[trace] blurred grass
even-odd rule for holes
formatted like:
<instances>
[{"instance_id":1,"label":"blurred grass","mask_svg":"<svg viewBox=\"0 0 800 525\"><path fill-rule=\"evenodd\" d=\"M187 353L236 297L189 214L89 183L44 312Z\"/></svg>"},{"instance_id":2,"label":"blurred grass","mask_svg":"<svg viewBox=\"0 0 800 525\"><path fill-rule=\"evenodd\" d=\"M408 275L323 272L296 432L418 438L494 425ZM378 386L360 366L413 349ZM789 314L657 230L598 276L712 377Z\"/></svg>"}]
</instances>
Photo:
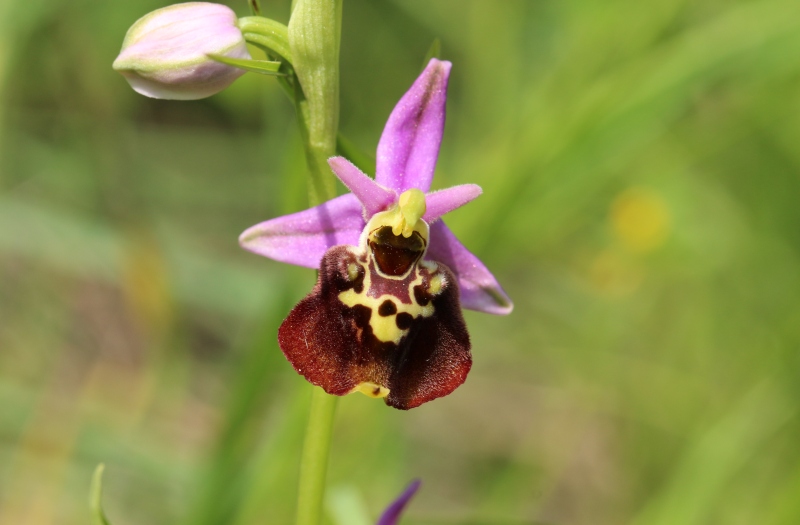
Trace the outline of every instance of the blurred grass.
<instances>
[{"instance_id":1,"label":"blurred grass","mask_svg":"<svg viewBox=\"0 0 800 525\"><path fill-rule=\"evenodd\" d=\"M468 382L451 396L404 414L364 397L349 396L340 403L330 475L332 525L376 516L413 476L424 480L405 522L418 524L795 523L800 519L800 449L797 445L800 387L800 205L800 19L791 0L611 1L347 1L344 8L342 56L342 131L359 148L373 153L386 116L414 77L434 37L453 64L448 122L434 187L473 182L483 185L485 195L447 220L456 232L495 271L518 305L507 319L467 313L476 360ZM296 468L309 391L279 354L273 334L286 312L311 286L313 273L257 258L236 247L237 233L262 219L304 208L303 161L290 108L272 80L249 74L212 99L186 104L139 97L109 68L132 21L163 2L49 4L0 0L0 416L0 523L47 525L89 523L88 492L93 467L104 461L104 508L113 524L289 524L294 508ZM288 0L262 4L266 15L287 22ZM247 15L246 2L230 5Z\"/></svg>"}]
</instances>

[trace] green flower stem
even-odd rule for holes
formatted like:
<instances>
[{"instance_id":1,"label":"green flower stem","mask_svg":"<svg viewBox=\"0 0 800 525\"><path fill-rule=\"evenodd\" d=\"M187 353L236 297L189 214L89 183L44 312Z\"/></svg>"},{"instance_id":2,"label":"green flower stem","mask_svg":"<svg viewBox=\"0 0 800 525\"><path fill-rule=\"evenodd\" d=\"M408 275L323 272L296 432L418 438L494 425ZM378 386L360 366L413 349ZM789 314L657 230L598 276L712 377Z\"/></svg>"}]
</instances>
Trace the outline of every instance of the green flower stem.
<instances>
[{"instance_id":1,"label":"green flower stem","mask_svg":"<svg viewBox=\"0 0 800 525\"><path fill-rule=\"evenodd\" d=\"M297 0L292 2L292 14L286 31L291 59L283 55L291 64L293 75L284 82L284 88L291 87L301 134L305 145L309 174L309 197L312 207L336 196L333 176L326 160L336 154L339 112L339 53L341 29L342 0ZM314 387L301 460L296 521L296 525L319 525L321 521L331 437L337 397L328 395L320 387ZM270 48L270 44L262 40L260 44Z\"/></svg>"},{"instance_id":2,"label":"green flower stem","mask_svg":"<svg viewBox=\"0 0 800 525\"><path fill-rule=\"evenodd\" d=\"M310 175L310 197L313 204L335 197L334 180L326 160L335 155L339 115L339 55L341 28L342 0L297 0L293 6L293 11L288 26L288 40L292 55L294 71L302 89L296 91L295 99L299 115L304 117L306 134L304 140Z\"/></svg>"},{"instance_id":3,"label":"green flower stem","mask_svg":"<svg viewBox=\"0 0 800 525\"><path fill-rule=\"evenodd\" d=\"M326 394L320 387L313 387L312 398L309 419L302 453L298 496L296 525L319 525L321 519L329 452L335 411L338 397Z\"/></svg>"},{"instance_id":4,"label":"green flower stem","mask_svg":"<svg viewBox=\"0 0 800 525\"><path fill-rule=\"evenodd\" d=\"M293 75L293 79L279 80L284 90L291 91L295 104L309 170L309 193L313 205L335 197L335 184L326 160L336 154L336 143L339 113L339 55L341 27L342 0L298 0L292 3L292 14L288 27L273 20L259 16L242 17L237 21L246 41L263 49L286 62L281 71Z\"/></svg>"}]
</instances>

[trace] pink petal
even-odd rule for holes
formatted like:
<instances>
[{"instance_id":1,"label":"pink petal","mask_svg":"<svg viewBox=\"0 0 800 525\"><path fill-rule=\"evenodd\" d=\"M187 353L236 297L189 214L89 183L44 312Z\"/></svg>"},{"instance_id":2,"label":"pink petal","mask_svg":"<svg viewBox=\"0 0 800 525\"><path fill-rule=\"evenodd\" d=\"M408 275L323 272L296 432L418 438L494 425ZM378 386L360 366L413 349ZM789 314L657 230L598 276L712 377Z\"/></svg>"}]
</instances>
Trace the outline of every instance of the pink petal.
<instances>
[{"instance_id":1,"label":"pink petal","mask_svg":"<svg viewBox=\"0 0 800 525\"><path fill-rule=\"evenodd\" d=\"M377 524L378 525L396 525L404 509L421 485L421 480L413 480L400 496L393 502L387 508L381 516Z\"/></svg>"},{"instance_id":2,"label":"pink petal","mask_svg":"<svg viewBox=\"0 0 800 525\"><path fill-rule=\"evenodd\" d=\"M378 145L376 171L376 182L400 193L411 188L417 188L424 192L429 190L439 152L445 122L446 96L451 63L432 59L425 69L395 107L387 122Z\"/></svg>"},{"instance_id":3,"label":"pink petal","mask_svg":"<svg viewBox=\"0 0 800 525\"><path fill-rule=\"evenodd\" d=\"M470 202L479 196L483 192L479 185L472 184L465 184L430 193L426 195L426 212L422 218L430 224L434 222L444 215Z\"/></svg>"},{"instance_id":4,"label":"pink petal","mask_svg":"<svg viewBox=\"0 0 800 525\"><path fill-rule=\"evenodd\" d=\"M508 296L492 274L475 255L468 251L447 226L441 220L431 225L430 234L430 242L426 257L428 259L441 262L450 268L457 277L461 291L461 307L493 314L504 315L509 314L513 308L513 304Z\"/></svg>"},{"instance_id":5,"label":"pink petal","mask_svg":"<svg viewBox=\"0 0 800 525\"><path fill-rule=\"evenodd\" d=\"M327 161L334 173L359 200L363 204L366 217L370 217L375 214L386 209L397 201L398 196L393 190L383 187L361 171L344 157L332 157Z\"/></svg>"},{"instance_id":6,"label":"pink petal","mask_svg":"<svg viewBox=\"0 0 800 525\"><path fill-rule=\"evenodd\" d=\"M242 247L254 253L282 262L312 268L318 268L321 258L330 247L343 244L357 245L361 232L365 225L361 204L353 194L346 194L304 211L275 218L253 226L241 234L239 242Z\"/></svg>"}]
</instances>

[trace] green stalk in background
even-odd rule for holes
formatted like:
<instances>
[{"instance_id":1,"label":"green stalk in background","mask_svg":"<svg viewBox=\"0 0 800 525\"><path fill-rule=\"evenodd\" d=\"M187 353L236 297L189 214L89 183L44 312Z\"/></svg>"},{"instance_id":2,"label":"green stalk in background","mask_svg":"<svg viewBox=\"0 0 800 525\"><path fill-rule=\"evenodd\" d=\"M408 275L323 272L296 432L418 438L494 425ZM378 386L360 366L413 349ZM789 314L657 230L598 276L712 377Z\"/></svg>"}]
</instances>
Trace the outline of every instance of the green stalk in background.
<instances>
[{"instance_id":1,"label":"green stalk in background","mask_svg":"<svg viewBox=\"0 0 800 525\"><path fill-rule=\"evenodd\" d=\"M311 405L301 460L296 525L317 525L321 522L322 508L324 497L325 483L335 410L338 398L328 394L322 389L315 386L313 388Z\"/></svg>"}]
</instances>

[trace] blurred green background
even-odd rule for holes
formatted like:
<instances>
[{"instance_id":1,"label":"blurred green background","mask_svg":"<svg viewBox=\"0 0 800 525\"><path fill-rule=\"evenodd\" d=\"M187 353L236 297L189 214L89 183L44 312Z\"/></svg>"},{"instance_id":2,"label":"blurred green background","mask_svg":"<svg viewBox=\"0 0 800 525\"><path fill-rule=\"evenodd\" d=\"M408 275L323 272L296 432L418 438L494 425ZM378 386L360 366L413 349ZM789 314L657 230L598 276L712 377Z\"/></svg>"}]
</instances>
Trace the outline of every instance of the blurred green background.
<instances>
[{"instance_id":1,"label":"blurred green background","mask_svg":"<svg viewBox=\"0 0 800 525\"><path fill-rule=\"evenodd\" d=\"M387 114L418 73L431 41L441 38L444 58L453 61L447 126L434 187L478 182L486 193L473 204L448 216L449 225L493 270L517 304L508 318L468 313L475 365L467 382L452 395L404 414L358 394L340 400L329 479L329 525L368 524L412 477L424 481L404 524L791 524L800 522L800 36L797 0L502 0L345 0L342 45L342 132L366 152L374 151ZM220 95L198 102L157 101L138 96L111 67L126 30L138 17L165 4L157 0L52 2L0 0L0 523L17 525L88 524L88 484L96 463L106 462L105 508L114 525L286 524L292 520L299 453L310 390L282 357L274 340L278 323L313 284L314 272L261 259L238 248L237 234L256 222L305 207L304 160L290 105L272 78L248 74ZM288 22L288 0L263 4L265 15ZM242 16L250 14L243 0L229 4Z\"/></svg>"}]
</instances>

